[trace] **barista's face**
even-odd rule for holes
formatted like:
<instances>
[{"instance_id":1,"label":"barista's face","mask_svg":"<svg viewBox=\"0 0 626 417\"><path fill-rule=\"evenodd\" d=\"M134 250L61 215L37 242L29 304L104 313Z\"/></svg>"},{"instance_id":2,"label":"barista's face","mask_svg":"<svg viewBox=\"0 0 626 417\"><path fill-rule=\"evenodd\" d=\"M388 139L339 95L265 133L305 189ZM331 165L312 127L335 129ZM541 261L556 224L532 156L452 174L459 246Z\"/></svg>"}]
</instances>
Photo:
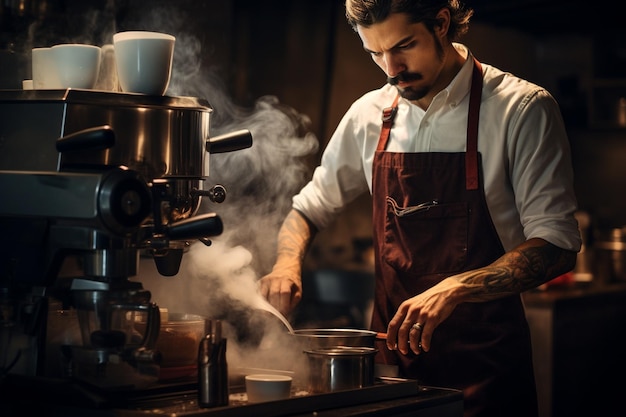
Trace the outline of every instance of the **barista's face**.
<instances>
[{"instance_id":1,"label":"barista's face","mask_svg":"<svg viewBox=\"0 0 626 417\"><path fill-rule=\"evenodd\" d=\"M442 78L447 53L443 45L447 23L436 29L435 35L429 31L423 23L410 23L405 14L392 14L384 21L373 25L367 28L358 26L358 33L362 40L364 49L369 53L374 61L387 75L389 83L396 86L404 98L416 101L428 96L432 97L448 84ZM447 16L447 9L439 13Z\"/></svg>"}]
</instances>

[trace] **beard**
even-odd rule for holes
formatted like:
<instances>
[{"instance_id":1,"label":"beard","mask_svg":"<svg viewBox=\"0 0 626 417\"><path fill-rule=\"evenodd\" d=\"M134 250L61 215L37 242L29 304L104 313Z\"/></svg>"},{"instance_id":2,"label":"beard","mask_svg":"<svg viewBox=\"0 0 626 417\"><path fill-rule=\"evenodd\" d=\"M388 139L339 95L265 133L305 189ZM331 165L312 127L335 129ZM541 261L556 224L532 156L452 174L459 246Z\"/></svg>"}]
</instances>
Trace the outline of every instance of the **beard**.
<instances>
[{"instance_id":1,"label":"beard","mask_svg":"<svg viewBox=\"0 0 626 417\"><path fill-rule=\"evenodd\" d=\"M394 77L387 77L387 82L391 85L395 86L398 90L400 95L404 98L411 101L418 100L426 96L430 89L429 87L415 88L409 86L404 88L397 86L399 82L409 82L423 79L423 75L419 73L405 72L400 73Z\"/></svg>"},{"instance_id":2,"label":"beard","mask_svg":"<svg viewBox=\"0 0 626 417\"><path fill-rule=\"evenodd\" d=\"M423 98L430 92L434 85L429 85L418 88L410 87L410 86L403 88L396 86L400 81L410 82L424 79L423 74L416 72L403 71L394 77L387 77L387 82L397 88L400 96L410 101L416 101ZM434 39L437 59L440 64L443 64L445 57L443 45L436 36Z\"/></svg>"},{"instance_id":3,"label":"beard","mask_svg":"<svg viewBox=\"0 0 626 417\"><path fill-rule=\"evenodd\" d=\"M397 87L399 93L401 97L410 101L416 101L421 99L427 95L431 88L425 87L416 89L416 88L409 87L404 89Z\"/></svg>"}]
</instances>

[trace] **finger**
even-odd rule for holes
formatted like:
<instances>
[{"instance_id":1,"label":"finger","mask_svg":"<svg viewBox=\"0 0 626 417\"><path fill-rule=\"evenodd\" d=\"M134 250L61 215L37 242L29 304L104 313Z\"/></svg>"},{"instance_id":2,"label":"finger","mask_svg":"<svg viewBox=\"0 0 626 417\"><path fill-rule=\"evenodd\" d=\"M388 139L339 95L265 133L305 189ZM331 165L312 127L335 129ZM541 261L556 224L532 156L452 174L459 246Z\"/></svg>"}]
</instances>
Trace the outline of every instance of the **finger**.
<instances>
[{"instance_id":1,"label":"finger","mask_svg":"<svg viewBox=\"0 0 626 417\"><path fill-rule=\"evenodd\" d=\"M407 316L402 323L398 332L398 350L403 354L408 354L409 350L409 338L411 327L415 321Z\"/></svg>"},{"instance_id":2,"label":"finger","mask_svg":"<svg viewBox=\"0 0 626 417\"><path fill-rule=\"evenodd\" d=\"M433 327L432 329L433 322L431 321L432 322L423 325L423 328L421 334L421 351L424 352L428 352L430 348L431 344L431 340L433 332Z\"/></svg>"},{"instance_id":3,"label":"finger","mask_svg":"<svg viewBox=\"0 0 626 417\"><path fill-rule=\"evenodd\" d=\"M280 311L281 303L280 282L276 280L273 280L267 283L268 289L267 299L271 305Z\"/></svg>"},{"instance_id":4,"label":"finger","mask_svg":"<svg viewBox=\"0 0 626 417\"><path fill-rule=\"evenodd\" d=\"M398 346L398 333L400 325L405 317L398 312L397 313L388 324L387 333L387 337L386 342L388 350L397 350Z\"/></svg>"},{"instance_id":5,"label":"finger","mask_svg":"<svg viewBox=\"0 0 626 417\"><path fill-rule=\"evenodd\" d=\"M287 280L281 280L278 291L279 297L279 303L276 308L282 313L280 314L287 315L291 311L294 306L294 295L295 289L291 281Z\"/></svg>"},{"instance_id":6,"label":"finger","mask_svg":"<svg viewBox=\"0 0 626 417\"><path fill-rule=\"evenodd\" d=\"M424 325L418 321L412 325L409 333L410 343L410 347L412 351L416 354L420 354L422 351L422 341L423 329Z\"/></svg>"}]
</instances>

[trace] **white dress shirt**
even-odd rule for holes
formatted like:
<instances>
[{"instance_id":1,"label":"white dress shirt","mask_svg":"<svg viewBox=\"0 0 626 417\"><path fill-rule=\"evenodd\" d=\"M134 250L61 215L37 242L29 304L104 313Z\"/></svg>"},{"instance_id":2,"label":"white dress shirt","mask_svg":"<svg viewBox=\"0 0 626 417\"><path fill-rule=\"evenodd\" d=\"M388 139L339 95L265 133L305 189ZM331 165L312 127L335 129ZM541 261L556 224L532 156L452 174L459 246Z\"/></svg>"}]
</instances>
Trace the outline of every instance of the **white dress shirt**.
<instances>
[{"instance_id":1,"label":"white dress shirt","mask_svg":"<svg viewBox=\"0 0 626 417\"><path fill-rule=\"evenodd\" d=\"M542 238L562 248L576 251L580 249L581 241L577 223L574 217L577 203L573 189L573 172L568 141L558 104L545 89L481 62L483 69L483 87L479 120L478 149L481 155L486 199L492 219L505 250L509 251L527 239ZM372 190L372 164L380 133L382 109L391 106L398 90L387 83L382 88L367 93L356 101L345 114L324 151L320 166L316 168L312 179L293 199L293 207L302 213L320 229L328 225L344 207L362 193ZM448 86L436 95L426 111L401 98L387 148L391 152L465 152L469 97L473 63L470 51L460 43L454 46L468 59Z\"/></svg>"}]
</instances>

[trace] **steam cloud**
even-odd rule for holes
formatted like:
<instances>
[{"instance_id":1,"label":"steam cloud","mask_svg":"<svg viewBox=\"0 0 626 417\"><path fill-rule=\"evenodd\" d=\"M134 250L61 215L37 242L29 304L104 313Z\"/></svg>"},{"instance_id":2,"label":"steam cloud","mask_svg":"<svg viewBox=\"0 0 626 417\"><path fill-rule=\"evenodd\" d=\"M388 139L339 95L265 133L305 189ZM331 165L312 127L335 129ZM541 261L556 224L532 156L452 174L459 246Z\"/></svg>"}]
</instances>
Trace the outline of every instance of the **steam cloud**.
<instances>
[{"instance_id":1,"label":"steam cloud","mask_svg":"<svg viewBox=\"0 0 626 417\"><path fill-rule=\"evenodd\" d=\"M318 140L308 129L309 119L272 96L260 97L252 108L241 108L230 99L217 75L201 65L203 47L197 37L184 31L185 19L179 18L174 10L154 10L146 19L169 16L163 30L176 36L175 59L168 95L205 97L214 109L211 120L211 137L241 129L249 129L253 138L252 149L208 156L206 170L209 176L204 188L220 183L227 188L227 201L218 205L204 199L201 211L218 213L224 224L224 234L212 239L212 245L208 247L197 241L184 256L179 275L169 278L158 276L151 259L143 259L136 279L152 292L154 301L173 312L186 312L224 321L229 338L228 357L230 366L293 370L294 363L302 363L300 350L287 350L294 345L283 324L275 317L265 311L266 301L257 293L256 280L271 269L274 260L277 231L291 206L291 198L307 180L309 170L305 158L318 150Z\"/></svg>"},{"instance_id":2,"label":"steam cloud","mask_svg":"<svg viewBox=\"0 0 626 417\"><path fill-rule=\"evenodd\" d=\"M142 282L145 288L151 291L153 300L171 312L183 312L223 320L228 338L228 358L230 366L264 367L274 369L292 369L294 363L301 363L301 351L289 352L287 348L294 345L281 322L263 310L264 300L257 292L256 280L269 271L273 263L278 229L291 205L291 198L307 180L310 169L305 160L317 151L319 145L316 136L308 130L309 119L272 96L260 97L252 108L244 108L235 104L226 91L216 72L202 66L202 54L211 53L212 45L203 44L194 33L188 31L190 12L200 5L192 0L188 11L178 2L123 2L119 8L114 0L104 0L101 10L83 10L87 6L80 2L75 3L74 15L69 16L70 27L47 26L38 21L32 24L23 43L28 51L31 47L73 42L100 45L111 42L121 18L130 30L150 30L168 33L176 36L174 64L168 95L201 97L209 101L213 109L211 120L211 137L245 128L253 134L253 145L250 149L208 156L206 170L209 176L204 189L219 183L227 188L227 200L219 206L203 199L202 212L217 212L224 224L224 234L212 239L212 245L208 247L199 242L193 243L183 258L179 275L169 278L159 275L151 258L141 258L138 276L131 279Z\"/></svg>"}]
</instances>

